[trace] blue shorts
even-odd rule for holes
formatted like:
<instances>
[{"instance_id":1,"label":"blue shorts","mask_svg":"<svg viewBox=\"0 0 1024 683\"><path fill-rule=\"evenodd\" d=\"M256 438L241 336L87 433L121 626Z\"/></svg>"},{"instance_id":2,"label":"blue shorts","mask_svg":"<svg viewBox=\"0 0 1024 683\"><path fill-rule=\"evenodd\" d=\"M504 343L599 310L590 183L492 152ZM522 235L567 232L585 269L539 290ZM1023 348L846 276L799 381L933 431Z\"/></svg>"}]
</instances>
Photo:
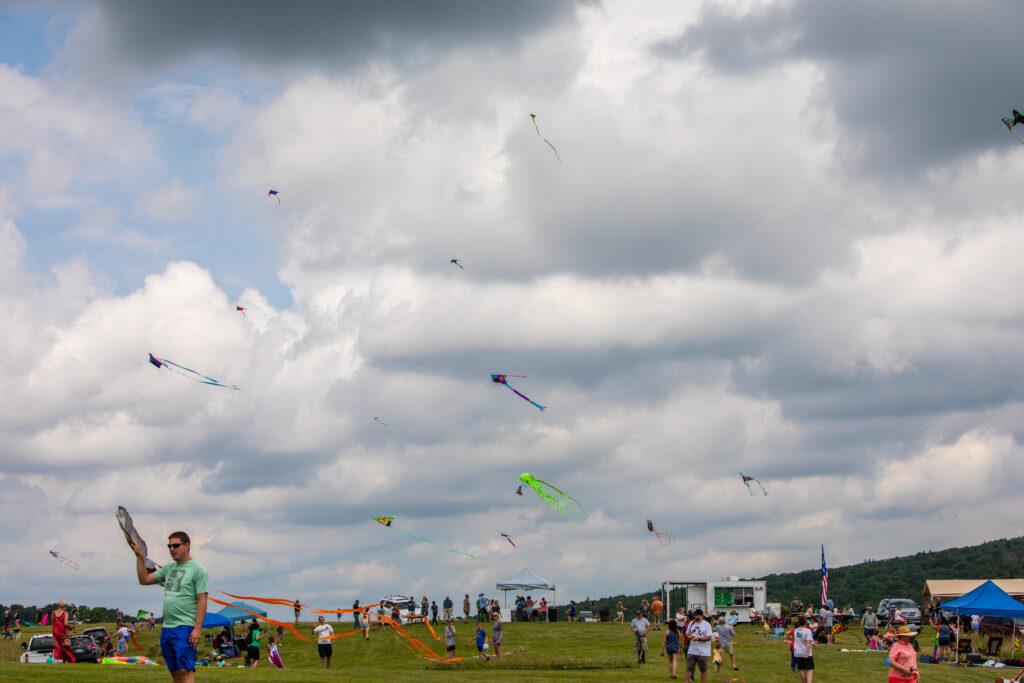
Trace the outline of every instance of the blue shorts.
<instances>
[{"instance_id":1,"label":"blue shorts","mask_svg":"<svg viewBox=\"0 0 1024 683\"><path fill-rule=\"evenodd\" d=\"M160 639L161 652L168 668L172 672L180 670L195 671L196 651L189 642L189 638L194 626L182 625L177 627L167 628L162 628Z\"/></svg>"}]
</instances>

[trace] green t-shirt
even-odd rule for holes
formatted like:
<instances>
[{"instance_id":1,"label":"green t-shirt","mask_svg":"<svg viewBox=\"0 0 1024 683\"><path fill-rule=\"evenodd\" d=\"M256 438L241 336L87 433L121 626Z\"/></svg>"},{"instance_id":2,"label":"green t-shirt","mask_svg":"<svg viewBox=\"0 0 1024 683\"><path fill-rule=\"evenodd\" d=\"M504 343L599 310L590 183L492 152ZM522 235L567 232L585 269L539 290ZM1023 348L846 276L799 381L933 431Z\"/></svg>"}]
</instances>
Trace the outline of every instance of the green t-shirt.
<instances>
[{"instance_id":1,"label":"green t-shirt","mask_svg":"<svg viewBox=\"0 0 1024 683\"><path fill-rule=\"evenodd\" d=\"M250 639L249 645L258 649L259 649L262 641L261 637L261 633L258 629L254 629L251 634Z\"/></svg>"},{"instance_id":2,"label":"green t-shirt","mask_svg":"<svg viewBox=\"0 0 1024 683\"><path fill-rule=\"evenodd\" d=\"M182 564L171 563L162 567L156 571L155 576L160 584L164 585L163 618L163 628L172 628L185 625L195 626L197 613L197 594L208 594L208 576L204 567L194 559Z\"/></svg>"}]
</instances>

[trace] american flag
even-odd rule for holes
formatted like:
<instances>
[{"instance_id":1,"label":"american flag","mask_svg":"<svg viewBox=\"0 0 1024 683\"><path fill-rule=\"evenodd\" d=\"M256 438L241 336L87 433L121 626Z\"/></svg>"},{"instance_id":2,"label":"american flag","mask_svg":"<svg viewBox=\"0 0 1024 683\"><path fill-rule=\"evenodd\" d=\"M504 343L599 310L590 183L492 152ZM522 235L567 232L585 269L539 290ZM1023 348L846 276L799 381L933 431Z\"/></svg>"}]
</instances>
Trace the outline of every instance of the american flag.
<instances>
[{"instance_id":1,"label":"american flag","mask_svg":"<svg viewBox=\"0 0 1024 683\"><path fill-rule=\"evenodd\" d=\"M823 607L827 602L828 578L828 571L825 558L824 548L822 544L821 582L821 603Z\"/></svg>"}]
</instances>

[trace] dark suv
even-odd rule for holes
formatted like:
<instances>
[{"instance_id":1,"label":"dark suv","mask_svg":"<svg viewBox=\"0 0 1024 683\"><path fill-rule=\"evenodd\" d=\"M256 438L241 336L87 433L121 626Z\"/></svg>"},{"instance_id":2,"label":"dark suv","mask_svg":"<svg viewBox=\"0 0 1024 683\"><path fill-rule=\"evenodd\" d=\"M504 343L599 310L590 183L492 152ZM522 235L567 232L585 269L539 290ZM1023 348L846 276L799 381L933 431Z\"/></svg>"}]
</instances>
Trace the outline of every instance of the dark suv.
<instances>
[{"instance_id":1,"label":"dark suv","mask_svg":"<svg viewBox=\"0 0 1024 683\"><path fill-rule=\"evenodd\" d=\"M96 662L103 657L103 651L101 647L93 637L89 635L71 635L70 640L71 649L77 663L78 662Z\"/></svg>"},{"instance_id":2,"label":"dark suv","mask_svg":"<svg viewBox=\"0 0 1024 683\"><path fill-rule=\"evenodd\" d=\"M101 651L103 656L107 656L112 655L114 651L114 647L111 636L105 627L94 627L83 630L82 635L90 636L95 640Z\"/></svg>"}]
</instances>

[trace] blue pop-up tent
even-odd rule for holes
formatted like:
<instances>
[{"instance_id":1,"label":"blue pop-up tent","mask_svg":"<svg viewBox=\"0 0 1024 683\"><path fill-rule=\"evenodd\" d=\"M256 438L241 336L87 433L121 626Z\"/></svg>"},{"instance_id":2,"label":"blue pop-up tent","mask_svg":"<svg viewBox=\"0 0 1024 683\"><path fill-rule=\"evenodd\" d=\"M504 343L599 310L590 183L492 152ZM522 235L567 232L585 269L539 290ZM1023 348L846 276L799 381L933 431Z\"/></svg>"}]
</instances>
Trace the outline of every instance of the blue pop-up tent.
<instances>
[{"instance_id":1,"label":"blue pop-up tent","mask_svg":"<svg viewBox=\"0 0 1024 683\"><path fill-rule=\"evenodd\" d=\"M233 622L245 621L254 618L253 613L263 617L267 616L267 612L255 606L239 601L234 601L231 606L222 609L216 613L229 619Z\"/></svg>"},{"instance_id":2,"label":"blue pop-up tent","mask_svg":"<svg viewBox=\"0 0 1024 683\"><path fill-rule=\"evenodd\" d=\"M958 614L965 614L1016 619L1024 619L1024 605L1008 594L992 581L988 580L980 586L957 599L941 604L941 609ZM959 640L959 628L957 634L957 644Z\"/></svg>"},{"instance_id":3,"label":"blue pop-up tent","mask_svg":"<svg viewBox=\"0 0 1024 683\"><path fill-rule=\"evenodd\" d=\"M210 628L227 627L231 626L233 622L227 617L221 614L213 612L207 612L203 621L202 628Z\"/></svg>"}]
</instances>

